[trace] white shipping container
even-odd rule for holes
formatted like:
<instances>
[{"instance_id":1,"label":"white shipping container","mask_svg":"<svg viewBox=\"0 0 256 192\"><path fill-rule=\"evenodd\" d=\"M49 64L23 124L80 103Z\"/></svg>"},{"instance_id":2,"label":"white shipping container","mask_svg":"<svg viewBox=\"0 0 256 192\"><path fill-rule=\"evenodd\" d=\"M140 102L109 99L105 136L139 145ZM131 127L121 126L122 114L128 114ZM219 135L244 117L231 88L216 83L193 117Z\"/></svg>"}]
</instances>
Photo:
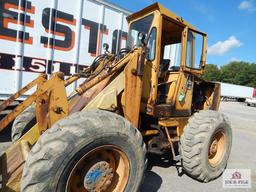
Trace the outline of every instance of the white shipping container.
<instances>
[{"instance_id":1,"label":"white shipping container","mask_svg":"<svg viewBox=\"0 0 256 192\"><path fill-rule=\"evenodd\" d=\"M34 79L41 73L52 74L53 72L60 71L68 75L74 74L84 67L90 65L97 54L103 53L102 46L104 42L110 44L110 51L114 53L118 50L126 45L128 27L126 18L131 12L102 0L74 0L70 1L64 0L47 0L43 1L33 0L0 0L0 86L0 99L5 99ZM78 85L73 85L72 90Z\"/></svg>"},{"instance_id":2,"label":"white shipping container","mask_svg":"<svg viewBox=\"0 0 256 192\"><path fill-rule=\"evenodd\" d=\"M222 97L242 99L251 98L253 94L254 88L250 87L242 86L241 85L237 85L226 83L221 83L221 95Z\"/></svg>"}]
</instances>

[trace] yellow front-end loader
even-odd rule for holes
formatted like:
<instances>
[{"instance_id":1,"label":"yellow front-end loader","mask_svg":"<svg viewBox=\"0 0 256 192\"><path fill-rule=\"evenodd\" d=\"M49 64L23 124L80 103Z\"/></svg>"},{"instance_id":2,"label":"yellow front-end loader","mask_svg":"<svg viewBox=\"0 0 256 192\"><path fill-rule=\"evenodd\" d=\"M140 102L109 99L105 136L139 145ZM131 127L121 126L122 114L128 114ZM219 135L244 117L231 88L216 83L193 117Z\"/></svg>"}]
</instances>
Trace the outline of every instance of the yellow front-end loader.
<instances>
[{"instance_id":1,"label":"yellow front-end loader","mask_svg":"<svg viewBox=\"0 0 256 192\"><path fill-rule=\"evenodd\" d=\"M17 106L10 114L0 121L0 130L4 129L13 121L12 133L13 143L1 156L2 191L23 192L78 192L82 191L95 192L107 191L116 192L138 192L147 162L145 153L167 154L176 161L180 161L185 172L192 177L202 182L208 182L220 176L226 167L231 148L232 136L230 124L227 118L218 111L220 100L220 85L216 83L203 81L200 77L204 72L206 61L206 34L199 31L181 18L160 5L156 3L128 17L129 29L127 47L114 54L108 53L108 44L104 45L106 52L96 58L92 65L79 73L65 79L63 73L56 73L48 80L46 75L41 75L7 100L0 107L0 112L4 110L13 102L30 89L36 87L36 91L24 101ZM66 95L66 87L84 77L84 82L70 95ZM170 48L175 55L170 56Z\"/></svg>"}]
</instances>

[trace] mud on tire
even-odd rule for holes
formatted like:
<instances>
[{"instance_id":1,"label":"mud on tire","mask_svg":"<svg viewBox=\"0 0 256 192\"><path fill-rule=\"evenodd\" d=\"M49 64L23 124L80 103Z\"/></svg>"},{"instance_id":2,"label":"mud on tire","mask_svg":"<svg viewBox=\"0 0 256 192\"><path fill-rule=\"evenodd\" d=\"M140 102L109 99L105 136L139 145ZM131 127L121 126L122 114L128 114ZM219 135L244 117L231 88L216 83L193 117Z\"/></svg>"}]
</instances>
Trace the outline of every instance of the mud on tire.
<instances>
[{"instance_id":1,"label":"mud on tire","mask_svg":"<svg viewBox=\"0 0 256 192\"><path fill-rule=\"evenodd\" d=\"M66 118L59 121L42 135L32 149L26 162L23 172L21 187L21 192L44 192L49 191L53 192L58 191L65 191L66 184L70 173L74 166L79 160L83 154L85 154L94 149L103 145L113 145L122 150L129 160L129 175L126 187L124 191L130 191L134 192L138 190L143 178L146 161L146 148L139 131L132 126L131 123L120 116L112 113L98 110L91 110L93 111L80 112L73 114Z\"/></svg>"}]
</instances>

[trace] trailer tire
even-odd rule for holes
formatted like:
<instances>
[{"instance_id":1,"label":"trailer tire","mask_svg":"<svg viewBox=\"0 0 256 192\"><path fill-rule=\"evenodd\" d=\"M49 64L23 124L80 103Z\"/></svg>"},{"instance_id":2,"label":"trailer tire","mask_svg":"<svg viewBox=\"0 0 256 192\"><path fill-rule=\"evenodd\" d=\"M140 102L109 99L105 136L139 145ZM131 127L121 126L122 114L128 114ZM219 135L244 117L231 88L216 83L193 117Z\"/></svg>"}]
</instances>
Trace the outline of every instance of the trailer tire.
<instances>
[{"instance_id":1,"label":"trailer tire","mask_svg":"<svg viewBox=\"0 0 256 192\"><path fill-rule=\"evenodd\" d=\"M65 191L66 187L72 187L72 191L80 191L75 187L80 187L87 189L87 191L93 191L92 189L106 188L112 192L114 188L118 191L138 191L140 185L142 181L146 164L146 147L139 131L131 125L132 124L119 115L109 112L97 110L92 110L75 113L59 121L44 133L39 139L32 149L28 156L23 172L21 184L21 192L42 192L49 191L54 192ZM104 175L95 172L95 165ZM107 184L103 177L108 177L109 181ZM95 179L95 174L99 176L100 179ZM94 180L87 181L93 176ZM105 168L102 168L102 163L104 164ZM110 174L112 165L112 175ZM119 163L113 163L119 160ZM73 181L79 181L74 184Z\"/></svg>"},{"instance_id":2,"label":"trailer tire","mask_svg":"<svg viewBox=\"0 0 256 192\"><path fill-rule=\"evenodd\" d=\"M205 110L195 114L189 119L189 122L186 126L180 140L180 150L182 161L182 165L183 169L188 175L197 180L201 182L208 182L220 176L223 172L226 167L228 159L230 154L232 141L232 132L230 124L226 116L222 114L215 111Z\"/></svg>"},{"instance_id":3,"label":"trailer tire","mask_svg":"<svg viewBox=\"0 0 256 192\"><path fill-rule=\"evenodd\" d=\"M13 123L12 127L12 131L11 136L13 144L14 143L20 139L28 130L34 126L36 122L35 111L35 107L36 106L32 105L26 109L18 116L16 118Z\"/></svg>"},{"instance_id":4,"label":"trailer tire","mask_svg":"<svg viewBox=\"0 0 256 192\"><path fill-rule=\"evenodd\" d=\"M240 102L245 102L247 100L244 98L238 98L237 101Z\"/></svg>"}]
</instances>

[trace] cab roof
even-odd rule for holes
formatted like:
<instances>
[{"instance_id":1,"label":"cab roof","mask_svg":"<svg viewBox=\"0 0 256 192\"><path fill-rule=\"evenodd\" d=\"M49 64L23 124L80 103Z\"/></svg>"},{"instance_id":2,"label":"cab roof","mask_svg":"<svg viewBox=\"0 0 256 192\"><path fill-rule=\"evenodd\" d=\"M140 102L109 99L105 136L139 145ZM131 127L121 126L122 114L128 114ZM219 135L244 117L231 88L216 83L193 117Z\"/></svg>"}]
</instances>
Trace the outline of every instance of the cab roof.
<instances>
[{"instance_id":1,"label":"cab roof","mask_svg":"<svg viewBox=\"0 0 256 192\"><path fill-rule=\"evenodd\" d=\"M161 15L174 20L183 25L185 25L192 29L196 30L198 30L189 23L184 20L183 19L183 18L178 16L163 6L159 3L155 3L127 17L127 20L130 24L130 21L137 19L144 16L145 15L154 11L158 10L161 14Z\"/></svg>"}]
</instances>

